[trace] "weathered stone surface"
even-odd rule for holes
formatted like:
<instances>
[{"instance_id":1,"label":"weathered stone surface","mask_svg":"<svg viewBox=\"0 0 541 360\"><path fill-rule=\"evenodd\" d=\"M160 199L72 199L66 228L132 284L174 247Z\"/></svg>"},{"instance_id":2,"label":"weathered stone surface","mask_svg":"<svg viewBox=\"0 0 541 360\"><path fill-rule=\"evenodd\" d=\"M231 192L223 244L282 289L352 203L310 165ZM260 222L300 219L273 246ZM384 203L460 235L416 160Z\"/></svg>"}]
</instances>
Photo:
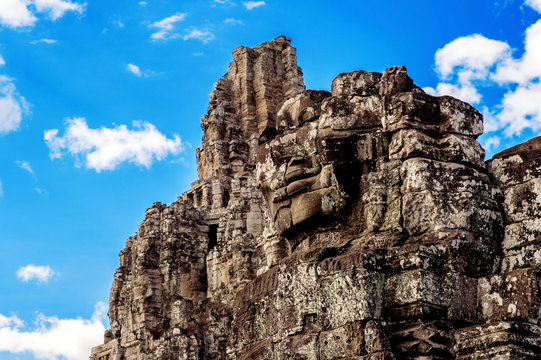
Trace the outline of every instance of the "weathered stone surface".
<instances>
[{"instance_id":1,"label":"weathered stone surface","mask_svg":"<svg viewBox=\"0 0 541 360\"><path fill-rule=\"evenodd\" d=\"M541 137L537 137L519 145L513 147L495 155L492 160L487 162L487 167L492 178L502 189L501 200L505 222L504 237L502 243L502 271L510 271L520 268L532 267L537 269L541 268Z\"/></svg>"},{"instance_id":2,"label":"weathered stone surface","mask_svg":"<svg viewBox=\"0 0 541 360\"><path fill-rule=\"evenodd\" d=\"M486 321L513 320L523 321L531 323L538 323L541 315L541 310L539 272L531 269L521 269L503 274L497 274L480 279L478 293L478 300L481 319Z\"/></svg>"},{"instance_id":3,"label":"weathered stone surface","mask_svg":"<svg viewBox=\"0 0 541 360\"><path fill-rule=\"evenodd\" d=\"M484 151L475 139L483 132L482 115L471 106L451 97L432 97L414 84L404 66L392 67L381 73L358 71L338 75L332 82L331 92L305 89L289 38L281 37L256 47L235 49L227 74L213 86L207 114L202 118L203 142L197 153L199 180L170 207L156 203L146 212L137 234L127 240L111 290L110 309L111 329L106 331L103 344L93 348L91 360L194 359L364 359L538 359L541 352L541 138L536 138L498 154L484 165Z\"/></svg>"},{"instance_id":4,"label":"weathered stone surface","mask_svg":"<svg viewBox=\"0 0 541 360\"><path fill-rule=\"evenodd\" d=\"M395 132L402 129L410 129L421 130L429 133L442 135L452 133L475 137L481 134L483 130L482 116L479 112L469 105L456 99L447 96L435 98L419 90L414 91L398 93L386 101L386 116L382 118L383 129L387 132Z\"/></svg>"},{"instance_id":5,"label":"weathered stone surface","mask_svg":"<svg viewBox=\"0 0 541 360\"><path fill-rule=\"evenodd\" d=\"M513 360L524 359L538 359L541 352L541 328L535 325L517 322L492 322L494 323L482 324L457 330L455 335L457 346L457 358L470 360L477 359L509 359Z\"/></svg>"}]
</instances>

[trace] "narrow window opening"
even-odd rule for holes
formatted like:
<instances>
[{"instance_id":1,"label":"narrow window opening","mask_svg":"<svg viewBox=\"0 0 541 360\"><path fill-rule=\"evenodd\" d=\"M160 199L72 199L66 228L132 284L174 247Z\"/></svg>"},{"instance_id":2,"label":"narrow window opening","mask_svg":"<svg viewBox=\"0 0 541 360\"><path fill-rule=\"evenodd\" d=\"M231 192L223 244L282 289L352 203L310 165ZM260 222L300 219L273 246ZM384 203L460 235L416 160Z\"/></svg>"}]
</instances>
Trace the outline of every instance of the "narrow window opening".
<instances>
[{"instance_id":1,"label":"narrow window opening","mask_svg":"<svg viewBox=\"0 0 541 360\"><path fill-rule=\"evenodd\" d=\"M207 204L208 206L212 206L212 200L213 200L211 195L209 195L209 191L207 191L206 194L207 200Z\"/></svg>"},{"instance_id":2,"label":"narrow window opening","mask_svg":"<svg viewBox=\"0 0 541 360\"><path fill-rule=\"evenodd\" d=\"M372 160L373 160L377 159L378 155L377 150L377 145L376 140L374 137L372 140Z\"/></svg>"},{"instance_id":3,"label":"narrow window opening","mask_svg":"<svg viewBox=\"0 0 541 360\"><path fill-rule=\"evenodd\" d=\"M218 224L211 224L210 226L209 224L208 243L208 251L210 252L217 244L217 238L218 228Z\"/></svg>"},{"instance_id":4,"label":"narrow window opening","mask_svg":"<svg viewBox=\"0 0 541 360\"><path fill-rule=\"evenodd\" d=\"M223 200L224 208L227 207L230 199L230 197L228 189L224 189L223 196Z\"/></svg>"}]
</instances>

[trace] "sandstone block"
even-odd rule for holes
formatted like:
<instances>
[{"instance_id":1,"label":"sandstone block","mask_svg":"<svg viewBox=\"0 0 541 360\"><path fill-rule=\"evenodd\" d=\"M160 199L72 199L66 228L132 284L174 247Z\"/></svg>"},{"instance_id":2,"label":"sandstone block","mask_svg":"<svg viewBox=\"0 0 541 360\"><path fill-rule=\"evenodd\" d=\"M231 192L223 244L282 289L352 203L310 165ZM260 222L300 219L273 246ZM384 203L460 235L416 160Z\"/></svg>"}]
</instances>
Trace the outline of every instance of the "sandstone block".
<instances>
[{"instance_id":1,"label":"sandstone block","mask_svg":"<svg viewBox=\"0 0 541 360\"><path fill-rule=\"evenodd\" d=\"M539 296L539 276L538 271L527 269L522 269L503 274L499 274L479 279L478 292L478 305L481 319L485 321L517 320L533 323L538 323L541 317L541 302Z\"/></svg>"},{"instance_id":2,"label":"sandstone block","mask_svg":"<svg viewBox=\"0 0 541 360\"><path fill-rule=\"evenodd\" d=\"M331 92L333 96L346 95L353 95L368 96L378 94L379 90L379 84L382 74L374 72L368 72L360 70L347 73L340 74L332 81L331 88Z\"/></svg>"},{"instance_id":3,"label":"sandstone block","mask_svg":"<svg viewBox=\"0 0 541 360\"><path fill-rule=\"evenodd\" d=\"M449 296L451 292L448 284L441 275L436 274L432 272L418 269L407 271L388 277L385 281L385 306L391 308L421 302L426 303L440 307L444 307L449 304Z\"/></svg>"}]
</instances>

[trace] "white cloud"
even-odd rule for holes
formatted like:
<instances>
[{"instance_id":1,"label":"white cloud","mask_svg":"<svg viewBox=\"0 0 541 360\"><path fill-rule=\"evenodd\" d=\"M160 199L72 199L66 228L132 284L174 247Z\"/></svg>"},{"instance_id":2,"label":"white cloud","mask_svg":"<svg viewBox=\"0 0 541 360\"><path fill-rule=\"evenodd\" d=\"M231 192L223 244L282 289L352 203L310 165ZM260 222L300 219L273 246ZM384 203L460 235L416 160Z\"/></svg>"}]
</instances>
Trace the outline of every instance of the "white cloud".
<instances>
[{"instance_id":1,"label":"white cloud","mask_svg":"<svg viewBox=\"0 0 541 360\"><path fill-rule=\"evenodd\" d=\"M179 35L171 33L174 29L176 23L183 21L186 15L185 13L178 13L171 16L165 18L159 21L153 23L148 26L150 27L159 29L160 30L150 35L153 40L163 40L176 37Z\"/></svg>"},{"instance_id":2,"label":"white cloud","mask_svg":"<svg viewBox=\"0 0 541 360\"><path fill-rule=\"evenodd\" d=\"M503 131L506 136L520 135L524 130L529 129L535 132L541 132L541 19L527 28L525 32L524 52L520 58L513 57L513 52L509 44L498 40L492 40L478 34L462 37L454 40L436 52L435 58L436 69L441 81L435 88L425 88L425 91L434 95L449 95L457 97L465 101L481 105L485 119L485 132ZM482 93L486 90L496 90L503 94L497 105L489 108L483 102ZM527 1L530 6L537 6L541 0ZM494 139L488 148L497 146Z\"/></svg>"},{"instance_id":3,"label":"white cloud","mask_svg":"<svg viewBox=\"0 0 541 360\"><path fill-rule=\"evenodd\" d=\"M0 57L0 66L1 66L5 65L5 61L2 56L1 54Z\"/></svg>"},{"instance_id":4,"label":"white cloud","mask_svg":"<svg viewBox=\"0 0 541 360\"><path fill-rule=\"evenodd\" d=\"M102 127L98 129L89 128L84 118L67 119L67 127L64 136L58 136L59 129L46 130L44 134L44 139L50 150L51 159L60 158L67 152L78 160L80 156L84 157L85 166L98 172L105 170L115 170L120 163L129 162L149 168L154 160L162 160L170 154L178 154L184 149L180 138L176 134L171 140L158 131L155 126L149 123L134 122L135 130L130 130L124 124L113 128Z\"/></svg>"},{"instance_id":5,"label":"white cloud","mask_svg":"<svg viewBox=\"0 0 541 360\"><path fill-rule=\"evenodd\" d=\"M244 6L248 9L246 10L251 10L257 7L263 6L266 4L265 1L246 1L248 2L243 2Z\"/></svg>"},{"instance_id":6,"label":"white cloud","mask_svg":"<svg viewBox=\"0 0 541 360\"><path fill-rule=\"evenodd\" d=\"M137 65L132 64L128 64L127 66L127 70L137 76L140 77L143 75L140 69Z\"/></svg>"},{"instance_id":7,"label":"white cloud","mask_svg":"<svg viewBox=\"0 0 541 360\"><path fill-rule=\"evenodd\" d=\"M439 83L435 89L431 87L425 87L424 90L428 93L435 96L448 95L455 97L469 103L473 103L474 104L480 102L481 96L475 87L469 83L465 84L461 84L457 85L449 83Z\"/></svg>"},{"instance_id":8,"label":"white cloud","mask_svg":"<svg viewBox=\"0 0 541 360\"><path fill-rule=\"evenodd\" d=\"M437 51L435 57L436 65L436 69L443 79L447 79L457 70L460 80L484 79L488 73L489 68L499 60L509 56L510 48L508 44L500 41L489 39L479 34L473 34L473 35L462 37L454 40Z\"/></svg>"},{"instance_id":9,"label":"white cloud","mask_svg":"<svg viewBox=\"0 0 541 360\"><path fill-rule=\"evenodd\" d=\"M505 134L509 136L515 134L519 134L525 129L529 128L536 132L541 130L541 83L531 83L524 86L518 86L514 91L510 91L505 94L501 104L502 109L497 116L500 128L505 128Z\"/></svg>"},{"instance_id":10,"label":"white cloud","mask_svg":"<svg viewBox=\"0 0 541 360\"><path fill-rule=\"evenodd\" d=\"M145 6L149 4L145 1L141 1L137 3L141 6Z\"/></svg>"},{"instance_id":11,"label":"white cloud","mask_svg":"<svg viewBox=\"0 0 541 360\"><path fill-rule=\"evenodd\" d=\"M25 266L20 268L17 272L17 277L23 281L28 282L35 279L39 282L45 283L56 273L48 266L38 266L31 264Z\"/></svg>"},{"instance_id":12,"label":"white cloud","mask_svg":"<svg viewBox=\"0 0 541 360\"><path fill-rule=\"evenodd\" d=\"M34 172L32 168L31 167L30 163L26 161L16 161L16 164L22 169L28 172L33 175L34 175Z\"/></svg>"},{"instance_id":13,"label":"white cloud","mask_svg":"<svg viewBox=\"0 0 541 360\"><path fill-rule=\"evenodd\" d=\"M425 90L434 95L450 95L470 103L479 103L483 97L477 90L474 84L475 82L487 80L491 69L497 62L510 57L510 49L509 45L503 42L489 39L479 34L457 38L437 51L435 57L436 69L442 82L437 85L436 89L428 88Z\"/></svg>"},{"instance_id":14,"label":"white cloud","mask_svg":"<svg viewBox=\"0 0 541 360\"><path fill-rule=\"evenodd\" d=\"M87 4L74 3L70 1L58 0L32 0L38 12L48 12L51 19L55 20L63 16L67 11L73 11L82 14L86 5Z\"/></svg>"},{"instance_id":15,"label":"white cloud","mask_svg":"<svg viewBox=\"0 0 541 360\"><path fill-rule=\"evenodd\" d=\"M32 26L37 20L33 13L29 10L30 0L2 0L0 3L0 22L2 25L14 28L21 27Z\"/></svg>"},{"instance_id":16,"label":"white cloud","mask_svg":"<svg viewBox=\"0 0 541 360\"><path fill-rule=\"evenodd\" d=\"M0 135L14 131L18 129L24 115L28 113L28 105L25 100L17 91L12 79L4 75L0 75Z\"/></svg>"},{"instance_id":17,"label":"white cloud","mask_svg":"<svg viewBox=\"0 0 541 360\"><path fill-rule=\"evenodd\" d=\"M496 111L489 109L486 105L481 108L481 112L483 115L483 124L484 132L487 133L497 131L500 129L499 121L497 117L496 116Z\"/></svg>"},{"instance_id":18,"label":"white cloud","mask_svg":"<svg viewBox=\"0 0 541 360\"><path fill-rule=\"evenodd\" d=\"M541 77L541 19L529 27L526 31L525 42L525 51L521 59L515 59L510 56L506 57L499 63L496 71L492 78L501 84L506 83L518 83L522 85L526 84L533 79Z\"/></svg>"},{"instance_id":19,"label":"white cloud","mask_svg":"<svg viewBox=\"0 0 541 360\"><path fill-rule=\"evenodd\" d=\"M57 40L45 38L41 38L43 39L35 40L31 41L30 44L35 45L41 43L49 44L53 44L57 43Z\"/></svg>"},{"instance_id":20,"label":"white cloud","mask_svg":"<svg viewBox=\"0 0 541 360\"><path fill-rule=\"evenodd\" d=\"M38 13L48 13L49 16L53 21L63 16L66 12L71 11L83 14L86 4L76 3L70 1L60 0L2 0L0 3L0 22L2 25L14 28L33 26L38 19L35 15Z\"/></svg>"},{"instance_id":21,"label":"white cloud","mask_svg":"<svg viewBox=\"0 0 541 360\"><path fill-rule=\"evenodd\" d=\"M541 0L526 0L525 4L531 7L538 12L541 13Z\"/></svg>"},{"instance_id":22,"label":"white cloud","mask_svg":"<svg viewBox=\"0 0 541 360\"><path fill-rule=\"evenodd\" d=\"M206 29L201 30L197 29L192 29L189 33L183 36L183 40L196 39L202 41L203 43L207 43L215 38L214 34L209 31Z\"/></svg>"},{"instance_id":23,"label":"white cloud","mask_svg":"<svg viewBox=\"0 0 541 360\"><path fill-rule=\"evenodd\" d=\"M39 313L36 319L36 326L32 329L22 329L23 323L15 316L8 317L0 314L0 351L9 352L15 354L20 354L24 352L30 352L36 358L55 360L61 357L67 360L88 360L91 347L103 341L103 334L105 330L104 322L107 310L105 303L98 303L91 318L87 319L78 318L70 319L61 319L57 317L49 317Z\"/></svg>"}]
</instances>

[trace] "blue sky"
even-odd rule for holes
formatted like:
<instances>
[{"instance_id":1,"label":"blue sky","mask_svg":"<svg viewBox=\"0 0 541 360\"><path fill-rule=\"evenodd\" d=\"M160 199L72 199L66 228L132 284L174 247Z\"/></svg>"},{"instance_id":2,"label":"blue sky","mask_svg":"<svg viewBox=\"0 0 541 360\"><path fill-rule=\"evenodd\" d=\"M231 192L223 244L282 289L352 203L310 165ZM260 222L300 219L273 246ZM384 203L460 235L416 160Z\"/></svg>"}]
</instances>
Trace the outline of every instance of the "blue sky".
<instances>
[{"instance_id":1,"label":"blue sky","mask_svg":"<svg viewBox=\"0 0 541 360\"><path fill-rule=\"evenodd\" d=\"M434 94L452 94L472 103L485 114L487 133L479 139L489 155L541 133L541 0L472 0L399 2L393 1L256 1L208 0L204 1L134 0L0 0L0 273L0 359L86 359L89 354L89 344L99 344L106 321L104 306L125 239L136 231L146 209L154 202L172 203L196 179L195 150L201 142L200 116L204 114L213 83L226 72L233 47L254 46L283 34L292 38L308 89L329 89L332 80L338 73L356 70L383 71L386 67L404 64L417 85Z\"/></svg>"}]
</instances>

